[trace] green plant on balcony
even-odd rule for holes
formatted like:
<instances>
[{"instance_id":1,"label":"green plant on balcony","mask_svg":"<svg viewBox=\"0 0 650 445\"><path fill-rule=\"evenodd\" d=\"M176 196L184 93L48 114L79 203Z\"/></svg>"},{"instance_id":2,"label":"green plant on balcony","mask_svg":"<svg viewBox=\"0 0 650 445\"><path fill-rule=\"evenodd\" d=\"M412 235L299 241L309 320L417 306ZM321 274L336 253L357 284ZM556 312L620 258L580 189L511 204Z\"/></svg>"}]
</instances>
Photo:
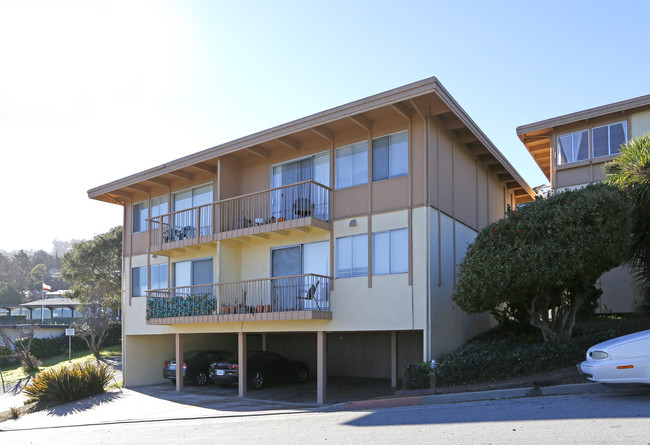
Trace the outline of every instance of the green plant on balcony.
<instances>
[{"instance_id":1,"label":"green plant on balcony","mask_svg":"<svg viewBox=\"0 0 650 445\"><path fill-rule=\"evenodd\" d=\"M168 297L147 297L147 307L146 320L154 319L174 317L197 316L215 314L216 306L216 299L208 294L200 295L178 296Z\"/></svg>"}]
</instances>

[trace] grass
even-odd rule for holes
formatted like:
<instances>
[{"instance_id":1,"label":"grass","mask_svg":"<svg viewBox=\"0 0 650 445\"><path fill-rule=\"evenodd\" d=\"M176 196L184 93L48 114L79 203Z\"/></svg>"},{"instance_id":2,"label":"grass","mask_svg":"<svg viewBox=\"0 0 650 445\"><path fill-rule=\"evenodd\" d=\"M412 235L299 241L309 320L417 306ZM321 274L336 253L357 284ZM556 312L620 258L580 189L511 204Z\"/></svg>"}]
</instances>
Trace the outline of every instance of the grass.
<instances>
[{"instance_id":1,"label":"grass","mask_svg":"<svg viewBox=\"0 0 650 445\"><path fill-rule=\"evenodd\" d=\"M79 364L95 360L93 354L88 351L80 351L72 354L70 362L68 360L68 354L63 354L44 359L40 368L40 372L49 369L56 369L73 364ZM2 376L5 383L9 383L16 382L22 379L35 375L25 372L20 364L16 364L2 369ZM122 354L122 349L121 345L116 345L103 348L101 354L102 358L110 357Z\"/></svg>"}]
</instances>

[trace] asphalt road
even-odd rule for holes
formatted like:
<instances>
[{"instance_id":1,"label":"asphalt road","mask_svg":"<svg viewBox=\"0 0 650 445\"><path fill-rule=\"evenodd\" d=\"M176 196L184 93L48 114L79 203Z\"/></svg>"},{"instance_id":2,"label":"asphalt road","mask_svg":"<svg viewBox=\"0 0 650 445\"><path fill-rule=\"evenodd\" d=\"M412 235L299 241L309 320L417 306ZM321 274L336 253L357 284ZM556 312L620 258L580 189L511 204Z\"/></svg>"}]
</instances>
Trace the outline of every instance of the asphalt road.
<instances>
[{"instance_id":1,"label":"asphalt road","mask_svg":"<svg viewBox=\"0 0 650 445\"><path fill-rule=\"evenodd\" d=\"M262 411L233 409L192 411L171 408L163 412L139 416L128 415L127 404L136 401L128 397L100 403L85 418L82 411L54 414L0 423L0 444L154 444L179 442L195 444L236 443L254 444L285 443L308 444L312 443L343 444L376 443L405 444L435 443L508 444L533 443L547 444L560 443L633 443L650 444L650 392L646 390L631 395L596 393L576 395L418 406L355 412L317 412L302 410ZM111 415L106 409L110 404L115 412L124 411L123 419Z\"/></svg>"}]
</instances>

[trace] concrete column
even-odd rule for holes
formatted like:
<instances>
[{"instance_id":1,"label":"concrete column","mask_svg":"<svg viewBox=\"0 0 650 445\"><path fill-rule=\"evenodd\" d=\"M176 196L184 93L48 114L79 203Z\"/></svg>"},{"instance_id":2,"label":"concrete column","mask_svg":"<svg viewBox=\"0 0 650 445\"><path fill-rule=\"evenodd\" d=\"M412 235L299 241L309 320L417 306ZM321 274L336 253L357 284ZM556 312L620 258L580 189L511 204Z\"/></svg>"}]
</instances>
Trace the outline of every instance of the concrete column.
<instances>
[{"instance_id":1,"label":"concrete column","mask_svg":"<svg viewBox=\"0 0 650 445\"><path fill-rule=\"evenodd\" d=\"M391 331L391 387L396 389L397 385L398 366L397 353L397 331Z\"/></svg>"},{"instance_id":2,"label":"concrete column","mask_svg":"<svg viewBox=\"0 0 650 445\"><path fill-rule=\"evenodd\" d=\"M246 397L247 391L247 361L246 363L247 340L246 333L242 332L238 332L238 358L239 372L238 377L239 397Z\"/></svg>"},{"instance_id":3,"label":"concrete column","mask_svg":"<svg viewBox=\"0 0 650 445\"><path fill-rule=\"evenodd\" d=\"M262 333L261 336L261 349L262 351L266 351L267 349L267 338L266 333Z\"/></svg>"},{"instance_id":4,"label":"concrete column","mask_svg":"<svg viewBox=\"0 0 650 445\"><path fill-rule=\"evenodd\" d=\"M321 404L325 403L326 397L326 384L327 380L326 369L327 348L326 339L326 333L322 331L318 331L317 334L317 403Z\"/></svg>"},{"instance_id":5,"label":"concrete column","mask_svg":"<svg viewBox=\"0 0 650 445\"><path fill-rule=\"evenodd\" d=\"M184 364L183 355L183 341L182 334L176 333L175 336L175 349L176 371L176 391L183 391L183 362Z\"/></svg>"}]
</instances>

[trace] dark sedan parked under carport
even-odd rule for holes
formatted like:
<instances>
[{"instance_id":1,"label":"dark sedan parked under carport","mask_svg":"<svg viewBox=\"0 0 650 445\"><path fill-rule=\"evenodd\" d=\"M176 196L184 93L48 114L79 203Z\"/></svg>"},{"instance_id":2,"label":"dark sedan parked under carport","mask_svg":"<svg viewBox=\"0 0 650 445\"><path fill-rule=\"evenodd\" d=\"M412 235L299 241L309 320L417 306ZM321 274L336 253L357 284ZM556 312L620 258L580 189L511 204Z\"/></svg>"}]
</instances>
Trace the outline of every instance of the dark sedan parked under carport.
<instances>
[{"instance_id":1,"label":"dark sedan parked under carport","mask_svg":"<svg viewBox=\"0 0 650 445\"><path fill-rule=\"evenodd\" d=\"M183 373L184 381L188 382L192 382L200 386L204 385L210 381L208 377L210 369L210 364L216 361L223 360L232 355L230 352L217 350L201 350L199 351L192 351L184 354L183 361ZM164 362L163 371L163 378L170 379L175 385L177 370L175 358Z\"/></svg>"},{"instance_id":2,"label":"dark sedan parked under carport","mask_svg":"<svg viewBox=\"0 0 650 445\"><path fill-rule=\"evenodd\" d=\"M308 368L305 362L289 360L279 354L265 351L251 351L247 353L247 385L252 389L259 389L270 383L286 381L294 381L300 383L305 382L308 378ZM210 379L221 386L227 386L238 383L239 368L237 356L233 356L228 359L213 363L210 367Z\"/></svg>"}]
</instances>

